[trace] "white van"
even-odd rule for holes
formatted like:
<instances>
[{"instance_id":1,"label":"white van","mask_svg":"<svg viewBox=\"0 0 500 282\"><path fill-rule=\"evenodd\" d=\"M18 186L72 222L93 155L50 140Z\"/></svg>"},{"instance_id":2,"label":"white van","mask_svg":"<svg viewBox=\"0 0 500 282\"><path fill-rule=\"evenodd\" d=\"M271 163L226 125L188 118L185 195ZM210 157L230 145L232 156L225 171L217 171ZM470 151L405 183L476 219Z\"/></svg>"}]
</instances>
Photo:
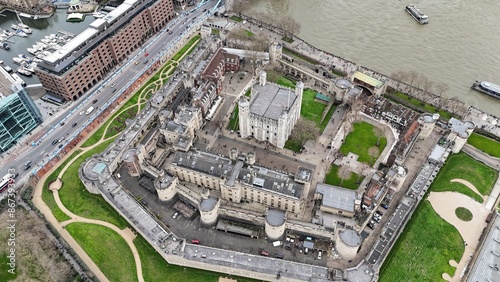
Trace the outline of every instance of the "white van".
<instances>
[{"instance_id":1,"label":"white van","mask_svg":"<svg viewBox=\"0 0 500 282\"><path fill-rule=\"evenodd\" d=\"M272 243L274 247L278 247L282 245L283 244L282 241L275 241Z\"/></svg>"},{"instance_id":2,"label":"white van","mask_svg":"<svg viewBox=\"0 0 500 282\"><path fill-rule=\"evenodd\" d=\"M86 114L89 115L94 109L92 106L90 107L86 110Z\"/></svg>"}]
</instances>

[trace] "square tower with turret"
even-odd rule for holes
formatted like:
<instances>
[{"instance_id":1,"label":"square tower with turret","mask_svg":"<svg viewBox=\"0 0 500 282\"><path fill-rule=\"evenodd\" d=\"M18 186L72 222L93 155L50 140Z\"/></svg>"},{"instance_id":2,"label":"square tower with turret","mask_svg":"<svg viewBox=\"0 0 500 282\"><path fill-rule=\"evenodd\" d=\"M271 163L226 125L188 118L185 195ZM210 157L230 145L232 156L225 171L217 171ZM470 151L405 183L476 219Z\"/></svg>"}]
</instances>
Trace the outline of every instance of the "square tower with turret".
<instances>
[{"instance_id":1,"label":"square tower with turret","mask_svg":"<svg viewBox=\"0 0 500 282\"><path fill-rule=\"evenodd\" d=\"M251 94L252 100L250 101L245 98L241 98L238 103L239 107L239 126L241 137L245 138L250 136L260 141L266 141L279 148L283 148L288 138L300 115L304 85L302 82L298 82L295 89L289 88L272 83L266 82L266 73L261 71L258 84L254 85L251 90Z\"/></svg>"}]
</instances>

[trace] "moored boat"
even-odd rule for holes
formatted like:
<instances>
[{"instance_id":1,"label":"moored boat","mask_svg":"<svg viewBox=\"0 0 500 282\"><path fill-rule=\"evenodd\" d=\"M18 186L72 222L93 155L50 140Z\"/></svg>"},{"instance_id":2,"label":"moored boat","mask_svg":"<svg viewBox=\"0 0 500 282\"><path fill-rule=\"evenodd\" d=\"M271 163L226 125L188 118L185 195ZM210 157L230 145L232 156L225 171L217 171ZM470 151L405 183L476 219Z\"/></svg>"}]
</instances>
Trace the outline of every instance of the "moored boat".
<instances>
[{"instance_id":1,"label":"moored boat","mask_svg":"<svg viewBox=\"0 0 500 282\"><path fill-rule=\"evenodd\" d=\"M27 70L22 67L18 68L17 71L18 73L23 75L26 76L31 77L32 75L32 73L31 72Z\"/></svg>"},{"instance_id":2,"label":"moored boat","mask_svg":"<svg viewBox=\"0 0 500 282\"><path fill-rule=\"evenodd\" d=\"M428 16L426 15L418 9L415 5L411 4L409 5L407 5L405 9L419 24L428 24L429 20L428 21Z\"/></svg>"},{"instance_id":3,"label":"moored boat","mask_svg":"<svg viewBox=\"0 0 500 282\"><path fill-rule=\"evenodd\" d=\"M15 34L21 37L26 37L28 36L25 32L20 29L18 29Z\"/></svg>"},{"instance_id":4,"label":"moored boat","mask_svg":"<svg viewBox=\"0 0 500 282\"><path fill-rule=\"evenodd\" d=\"M85 14L79 13L70 13L72 14L68 14L66 21L69 22L79 22L84 21L85 17Z\"/></svg>"},{"instance_id":5,"label":"moored boat","mask_svg":"<svg viewBox=\"0 0 500 282\"><path fill-rule=\"evenodd\" d=\"M17 25L16 24L12 24L11 27L12 29L17 31L17 30L21 28Z\"/></svg>"},{"instance_id":6,"label":"moored boat","mask_svg":"<svg viewBox=\"0 0 500 282\"><path fill-rule=\"evenodd\" d=\"M497 85L490 82L484 81L476 81L471 87L472 89L488 95L496 98L500 98L500 86Z\"/></svg>"},{"instance_id":7,"label":"moored boat","mask_svg":"<svg viewBox=\"0 0 500 282\"><path fill-rule=\"evenodd\" d=\"M0 44L0 48L6 50L10 50L10 46L7 42L3 42L1 43Z\"/></svg>"}]
</instances>

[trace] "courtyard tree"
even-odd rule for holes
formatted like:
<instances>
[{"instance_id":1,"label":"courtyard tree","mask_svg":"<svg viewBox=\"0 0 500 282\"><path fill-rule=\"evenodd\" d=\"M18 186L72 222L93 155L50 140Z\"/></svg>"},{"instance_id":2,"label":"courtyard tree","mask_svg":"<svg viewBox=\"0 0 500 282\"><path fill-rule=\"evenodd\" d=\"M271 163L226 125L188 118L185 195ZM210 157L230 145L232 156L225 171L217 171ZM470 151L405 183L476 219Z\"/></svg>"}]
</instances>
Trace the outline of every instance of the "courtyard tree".
<instances>
[{"instance_id":1,"label":"courtyard tree","mask_svg":"<svg viewBox=\"0 0 500 282\"><path fill-rule=\"evenodd\" d=\"M343 165L345 166L340 166L338 172L338 176L341 180L340 186L342 186L344 180L349 179L352 173L348 166L347 166Z\"/></svg>"},{"instance_id":2,"label":"courtyard tree","mask_svg":"<svg viewBox=\"0 0 500 282\"><path fill-rule=\"evenodd\" d=\"M374 127L373 130L374 134L377 138L376 146L379 147L380 145L380 139L385 136L385 129L383 126L382 128Z\"/></svg>"},{"instance_id":3,"label":"courtyard tree","mask_svg":"<svg viewBox=\"0 0 500 282\"><path fill-rule=\"evenodd\" d=\"M288 15L286 15L280 19L279 26L281 29L285 31L287 37L293 40L293 36L299 32L301 27L300 23L297 22L292 16Z\"/></svg>"},{"instance_id":4,"label":"courtyard tree","mask_svg":"<svg viewBox=\"0 0 500 282\"><path fill-rule=\"evenodd\" d=\"M313 140L317 139L320 135L320 131L319 129L313 121L309 121L302 118L299 118L292 131L289 139L298 144L302 147L308 140Z\"/></svg>"},{"instance_id":5,"label":"courtyard tree","mask_svg":"<svg viewBox=\"0 0 500 282\"><path fill-rule=\"evenodd\" d=\"M369 165L362 163L360 169L360 174L359 172L358 177L356 183L359 184L366 170L367 170L371 167Z\"/></svg>"},{"instance_id":6,"label":"courtyard tree","mask_svg":"<svg viewBox=\"0 0 500 282\"><path fill-rule=\"evenodd\" d=\"M377 158L379 155L379 148L377 146L373 146L369 148L368 153L370 157L370 164L371 164L375 163L372 161Z\"/></svg>"}]
</instances>

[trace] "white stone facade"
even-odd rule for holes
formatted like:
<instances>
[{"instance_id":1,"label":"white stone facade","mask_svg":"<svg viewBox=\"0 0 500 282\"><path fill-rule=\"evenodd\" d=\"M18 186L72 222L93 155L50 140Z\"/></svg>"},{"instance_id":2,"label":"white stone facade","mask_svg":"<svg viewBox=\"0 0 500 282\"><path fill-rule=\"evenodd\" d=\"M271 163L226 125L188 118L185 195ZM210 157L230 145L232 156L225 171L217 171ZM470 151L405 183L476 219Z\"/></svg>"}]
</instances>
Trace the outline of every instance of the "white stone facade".
<instances>
[{"instance_id":1,"label":"white stone facade","mask_svg":"<svg viewBox=\"0 0 500 282\"><path fill-rule=\"evenodd\" d=\"M265 141L279 148L283 148L290 135L292 130L300 116L304 85L302 82L298 82L295 90L291 89L275 84L267 82L265 72L261 72L259 84L254 85L251 90L251 102L245 98L241 98L238 103L239 107L239 128L242 139L250 136L260 141Z\"/></svg>"}]
</instances>

